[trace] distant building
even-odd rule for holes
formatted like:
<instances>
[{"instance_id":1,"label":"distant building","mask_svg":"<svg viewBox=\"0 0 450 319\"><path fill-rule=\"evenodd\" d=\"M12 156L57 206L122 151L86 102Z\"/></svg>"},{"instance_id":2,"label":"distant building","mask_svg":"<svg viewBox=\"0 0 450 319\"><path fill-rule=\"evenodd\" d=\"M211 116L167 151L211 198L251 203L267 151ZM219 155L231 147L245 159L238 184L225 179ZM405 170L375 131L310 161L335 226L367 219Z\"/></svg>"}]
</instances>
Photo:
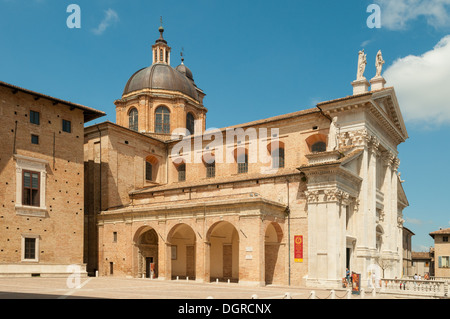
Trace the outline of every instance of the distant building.
<instances>
[{"instance_id":1,"label":"distant building","mask_svg":"<svg viewBox=\"0 0 450 319\"><path fill-rule=\"evenodd\" d=\"M86 274L85 263L83 259L84 209L84 155L83 151L84 135L84 123L103 116L103 112L84 106L55 98L6 83L0 81L0 276L26 276L35 275L44 276L66 274L76 268L68 269L68 265L76 265L82 273Z\"/></svg>"},{"instance_id":2,"label":"distant building","mask_svg":"<svg viewBox=\"0 0 450 319\"><path fill-rule=\"evenodd\" d=\"M435 277L450 277L450 240L449 242L450 234L450 227L445 229L441 229L437 231L432 232L429 234L434 240L434 267Z\"/></svg>"},{"instance_id":3,"label":"distant building","mask_svg":"<svg viewBox=\"0 0 450 319\"><path fill-rule=\"evenodd\" d=\"M432 256L430 252L412 252L412 266L411 273L408 275L412 276L416 274L421 276L423 279L428 273L428 275L433 276L434 270L433 272L432 263Z\"/></svg>"}]
</instances>

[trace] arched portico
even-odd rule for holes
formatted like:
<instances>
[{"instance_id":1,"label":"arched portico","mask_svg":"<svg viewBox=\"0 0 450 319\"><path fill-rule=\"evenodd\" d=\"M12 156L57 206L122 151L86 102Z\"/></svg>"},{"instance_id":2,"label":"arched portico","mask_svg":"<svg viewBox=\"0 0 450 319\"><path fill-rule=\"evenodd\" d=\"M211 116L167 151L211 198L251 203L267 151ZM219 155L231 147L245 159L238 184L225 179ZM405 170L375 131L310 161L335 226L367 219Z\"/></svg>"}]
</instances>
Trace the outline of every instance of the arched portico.
<instances>
[{"instance_id":1,"label":"arched portico","mask_svg":"<svg viewBox=\"0 0 450 319\"><path fill-rule=\"evenodd\" d=\"M134 237L135 248L136 254L135 253L136 258L135 269L134 273L136 273L138 278L157 278L158 276L159 269L158 265L159 261L159 240L158 235L154 229L148 226L144 226L137 231Z\"/></svg>"},{"instance_id":2,"label":"arched portico","mask_svg":"<svg viewBox=\"0 0 450 319\"><path fill-rule=\"evenodd\" d=\"M230 222L220 221L212 225L209 229L207 235L207 242L209 246L209 267L209 273L210 281L214 281L218 278L220 282L229 280L233 282L239 282L239 235L235 227Z\"/></svg>"},{"instance_id":3,"label":"arched portico","mask_svg":"<svg viewBox=\"0 0 450 319\"><path fill-rule=\"evenodd\" d=\"M284 250L281 248L283 236L283 231L278 223L272 222L267 227L265 233L265 252L264 250L265 256L264 255L265 265L265 283L268 284L279 283L283 283L284 277Z\"/></svg>"},{"instance_id":4,"label":"arched portico","mask_svg":"<svg viewBox=\"0 0 450 319\"><path fill-rule=\"evenodd\" d=\"M186 224L182 223L174 226L168 234L167 242L169 243L170 249L171 276L168 277L174 279L178 277L179 279L189 278L189 280L196 278L196 236L192 228Z\"/></svg>"}]
</instances>

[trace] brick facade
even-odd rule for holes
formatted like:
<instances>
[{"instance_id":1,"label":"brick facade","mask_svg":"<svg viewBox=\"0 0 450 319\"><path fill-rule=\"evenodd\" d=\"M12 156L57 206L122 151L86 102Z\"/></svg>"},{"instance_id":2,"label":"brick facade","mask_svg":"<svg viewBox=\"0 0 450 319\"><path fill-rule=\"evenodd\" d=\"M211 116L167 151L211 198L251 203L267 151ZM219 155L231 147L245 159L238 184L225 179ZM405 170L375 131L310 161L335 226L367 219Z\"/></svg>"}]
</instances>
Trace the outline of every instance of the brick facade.
<instances>
[{"instance_id":1,"label":"brick facade","mask_svg":"<svg viewBox=\"0 0 450 319\"><path fill-rule=\"evenodd\" d=\"M0 87L0 172L0 276L38 274L43 276L65 273L68 265L76 264L84 270L83 251L84 217L84 202L83 143L85 116L85 112L92 113L95 118L103 113L2 83ZM33 182L38 200L30 204L23 201L24 174L34 171L37 183ZM30 238L33 242L32 258L25 257L25 238ZM68 123L63 130L63 120L71 122L69 130ZM32 143L32 135L37 136L36 144Z\"/></svg>"}]
</instances>

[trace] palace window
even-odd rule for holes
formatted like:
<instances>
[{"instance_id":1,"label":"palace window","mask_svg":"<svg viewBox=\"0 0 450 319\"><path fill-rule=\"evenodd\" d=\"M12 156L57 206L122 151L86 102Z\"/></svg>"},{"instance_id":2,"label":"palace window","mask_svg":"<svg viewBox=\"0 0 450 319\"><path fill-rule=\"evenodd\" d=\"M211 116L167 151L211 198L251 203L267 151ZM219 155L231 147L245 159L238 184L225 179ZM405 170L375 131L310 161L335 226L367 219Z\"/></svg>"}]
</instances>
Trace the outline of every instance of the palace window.
<instances>
[{"instance_id":1,"label":"palace window","mask_svg":"<svg viewBox=\"0 0 450 319\"><path fill-rule=\"evenodd\" d=\"M32 235L28 234L26 235L22 235L22 252L21 257L22 261L35 262L39 261L38 255L39 249L39 236L37 235Z\"/></svg>"},{"instance_id":2,"label":"palace window","mask_svg":"<svg viewBox=\"0 0 450 319\"><path fill-rule=\"evenodd\" d=\"M31 143L34 144L38 145L39 143L39 136L35 135L32 134L31 137Z\"/></svg>"},{"instance_id":3,"label":"palace window","mask_svg":"<svg viewBox=\"0 0 450 319\"><path fill-rule=\"evenodd\" d=\"M71 133L71 121L65 120L63 118L62 123L62 129L64 132Z\"/></svg>"},{"instance_id":4,"label":"palace window","mask_svg":"<svg viewBox=\"0 0 450 319\"><path fill-rule=\"evenodd\" d=\"M46 179L47 175L46 168L49 164L48 161L21 155L15 153L14 158L16 162L16 195L15 206L16 214L21 215L28 215L45 217L46 205Z\"/></svg>"},{"instance_id":5,"label":"palace window","mask_svg":"<svg viewBox=\"0 0 450 319\"><path fill-rule=\"evenodd\" d=\"M318 142L314 144L313 144L311 148L311 149L313 153L324 152L326 151L326 143L324 142Z\"/></svg>"},{"instance_id":6,"label":"palace window","mask_svg":"<svg viewBox=\"0 0 450 319\"><path fill-rule=\"evenodd\" d=\"M166 107L162 106L161 106L156 109L155 114L155 132L158 133L163 133L170 134L170 112Z\"/></svg>"},{"instance_id":7,"label":"palace window","mask_svg":"<svg viewBox=\"0 0 450 319\"><path fill-rule=\"evenodd\" d=\"M191 135L195 133L195 120L193 115L191 114L193 113L188 113L186 117L186 128L189 132Z\"/></svg>"},{"instance_id":8,"label":"palace window","mask_svg":"<svg viewBox=\"0 0 450 319\"><path fill-rule=\"evenodd\" d=\"M22 205L40 207L40 173L38 172L27 171L23 171Z\"/></svg>"},{"instance_id":9,"label":"palace window","mask_svg":"<svg viewBox=\"0 0 450 319\"><path fill-rule=\"evenodd\" d=\"M30 110L30 123L38 125L40 125L40 113L35 111Z\"/></svg>"},{"instance_id":10,"label":"palace window","mask_svg":"<svg viewBox=\"0 0 450 319\"><path fill-rule=\"evenodd\" d=\"M138 130L138 113L137 109L133 108L134 109L131 109L128 116L129 118L129 129L130 129L137 132Z\"/></svg>"}]
</instances>

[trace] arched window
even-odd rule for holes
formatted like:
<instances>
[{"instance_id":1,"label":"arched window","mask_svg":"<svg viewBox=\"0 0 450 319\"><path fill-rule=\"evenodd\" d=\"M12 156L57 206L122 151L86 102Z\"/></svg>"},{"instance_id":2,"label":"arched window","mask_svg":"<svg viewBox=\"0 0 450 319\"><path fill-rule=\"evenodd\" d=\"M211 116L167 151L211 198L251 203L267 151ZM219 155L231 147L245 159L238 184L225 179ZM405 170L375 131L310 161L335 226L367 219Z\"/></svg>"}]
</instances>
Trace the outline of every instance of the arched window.
<instances>
[{"instance_id":1,"label":"arched window","mask_svg":"<svg viewBox=\"0 0 450 319\"><path fill-rule=\"evenodd\" d=\"M311 149L313 153L324 152L326 151L326 143L324 142L316 142L316 143L312 145Z\"/></svg>"},{"instance_id":2,"label":"arched window","mask_svg":"<svg viewBox=\"0 0 450 319\"><path fill-rule=\"evenodd\" d=\"M237 155L238 169L238 174L247 173L248 171L248 155L244 153Z\"/></svg>"},{"instance_id":3,"label":"arched window","mask_svg":"<svg viewBox=\"0 0 450 319\"><path fill-rule=\"evenodd\" d=\"M186 128L189 132L191 135L195 133L195 120L193 115L191 114L193 113L188 113L186 117Z\"/></svg>"},{"instance_id":4,"label":"arched window","mask_svg":"<svg viewBox=\"0 0 450 319\"><path fill-rule=\"evenodd\" d=\"M274 150L273 149L271 156L272 154L272 168L284 168L285 166L285 152L284 148L278 148Z\"/></svg>"},{"instance_id":5,"label":"arched window","mask_svg":"<svg viewBox=\"0 0 450 319\"><path fill-rule=\"evenodd\" d=\"M170 132L170 112L166 107L162 106L161 106L156 109L155 114L155 132L158 133L165 133L169 134Z\"/></svg>"},{"instance_id":6,"label":"arched window","mask_svg":"<svg viewBox=\"0 0 450 319\"><path fill-rule=\"evenodd\" d=\"M183 164L179 165L178 168L178 181L181 182L186 180L186 166L184 162Z\"/></svg>"},{"instance_id":7,"label":"arched window","mask_svg":"<svg viewBox=\"0 0 450 319\"><path fill-rule=\"evenodd\" d=\"M138 113L137 109L133 108L129 113L129 127L131 130L138 131Z\"/></svg>"}]
</instances>

